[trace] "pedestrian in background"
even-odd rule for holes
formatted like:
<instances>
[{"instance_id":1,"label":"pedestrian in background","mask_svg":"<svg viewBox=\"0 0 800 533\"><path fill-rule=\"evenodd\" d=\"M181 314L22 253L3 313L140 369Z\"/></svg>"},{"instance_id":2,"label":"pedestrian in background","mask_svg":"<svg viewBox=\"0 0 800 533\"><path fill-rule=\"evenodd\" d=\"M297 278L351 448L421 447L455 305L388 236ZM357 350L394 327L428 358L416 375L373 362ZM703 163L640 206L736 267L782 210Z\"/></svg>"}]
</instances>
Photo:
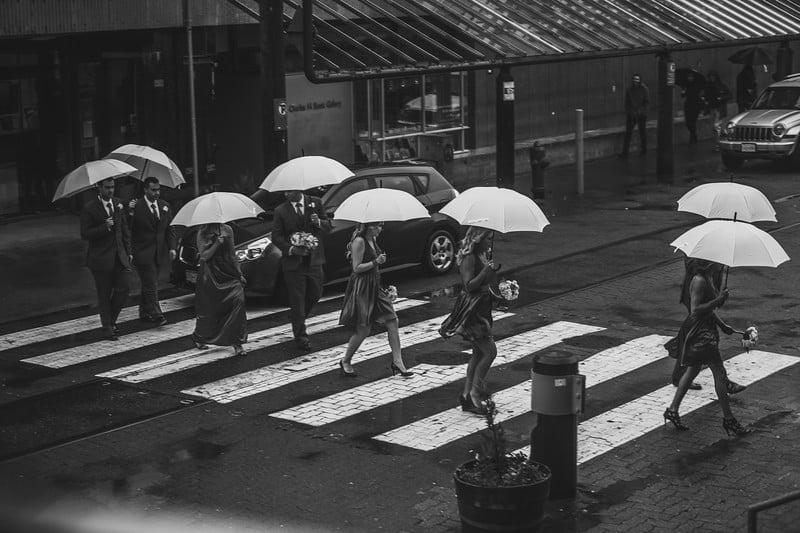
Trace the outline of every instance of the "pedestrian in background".
<instances>
[{"instance_id":1,"label":"pedestrian in background","mask_svg":"<svg viewBox=\"0 0 800 533\"><path fill-rule=\"evenodd\" d=\"M742 113L751 107L756 98L757 84L754 71L752 65L743 65L742 70L737 74L736 81L736 96L738 108L738 112Z\"/></svg>"},{"instance_id":2,"label":"pedestrian in background","mask_svg":"<svg viewBox=\"0 0 800 533\"><path fill-rule=\"evenodd\" d=\"M202 226L197 234L197 248L199 256L199 266L195 294L196 324L192 338L197 349L206 349L208 344L223 346L233 346L235 355L247 355L242 345L247 341L247 328L244 289L246 282L234 253L234 237L232 229L229 225L215 223Z\"/></svg>"},{"instance_id":3,"label":"pedestrian in background","mask_svg":"<svg viewBox=\"0 0 800 533\"><path fill-rule=\"evenodd\" d=\"M684 98L684 110L685 124L689 133L689 144L695 144L698 142L697 129L697 120L701 111L705 108L704 87L700 82L692 71L687 72L687 82L683 89L681 94Z\"/></svg>"},{"instance_id":4,"label":"pedestrian in background","mask_svg":"<svg viewBox=\"0 0 800 533\"><path fill-rule=\"evenodd\" d=\"M88 241L86 264L90 270L94 279L102 328L105 338L117 341L119 332L116 322L130 292L130 282L131 240L123 205L120 199L114 196L115 183L112 177L96 184L97 196L83 206L80 216L80 234L82 239Z\"/></svg>"},{"instance_id":5,"label":"pedestrian in background","mask_svg":"<svg viewBox=\"0 0 800 533\"><path fill-rule=\"evenodd\" d=\"M678 355L681 365L687 367L680 380L672 402L663 415L665 423L670 422L679 430L688 430L687 426L682 423L679 413L679 407L690 385L704 366L708 366L713 374L715 389L723 414L723 428L728 435L732 430L737 436L749 433L750 429L743 427L732 414L725 382L725 374L719 347L719 329L729 335L738 331L727 325L714 311L723 305L729 296L727 289L718 290L714 279L721 274L723 265L715 262L696 259L695 272L689 284L690 310L677 335L677 343Z\"/></svg>"},{"instance_id":6,"label":"pedestrian in background","mask_svg":"<svg viewBox=\"0 0 800 533\"><path fill-rule=\"evenodd\" d=\"M731 96L730 89L720 80L717 70L709 70L704 91L705 93L706 110L711 116L712 122L718 139L720 130L725 125L720 122L727 117L727 106ZM713 150L719 152L719 144L715 143Z\"/></svg>"},{"instance_id":7,"label":"pedestrian in background","mask_svg":"<svg viewBox=\"0 0 800 533\"><path fill-rule=\"evenodd\" d=\"M647 116L647 112L650 102L649 89L642 81L638 73L632 76L631 84L626 90L625 97L626 127L622 153L620 157L627 157L629 152L629 148L634 126L638 127L640 143L640 154L643 155L647 152L647 137L646 132Z\"/></svg>"},{"instance_id":8,"label":"pedestrian in background","mask_svg":"<svg viewBox=\"0 0 800 533\"><path fill-rule=\"evenodd\" d=\"M490 287L497 282L497 275L490 254L490 237L493 231L470 225L461 243L456 259L462 281L462 290L457 298L452 311L440 327L439 332L443 338L449 338L457 334L472 344L472 353L467 366L466 378L460 400L462 410L479 414L486 414L486 409L484 404L486 376L497 353L492 331L493 325L492 308L495 297Z\"/></svg>"},{"instance_id":9,"label":"pedestrian in background","mask_svg":"<svg viewBox=\"0 0 800 533\"><path fill-rule=\"evenodd\" d=\"M172 214L168 203L160 199L160 184L156 177L147 177L144 182L144 195L141 200L133 199L129 202L129 213L133 261L141 282L141 295L139 307L139 320L162 326L167 323L160 306L158 294L158 282L160 268L168 256L170 262L176 258L176 232L171 224Z\"/></svg>"},{"instance_id":10,"label":"pedestrian in background","mask_svg":"<svg viewBox=\"0 0 800 533\"><path fill-rule=\"evenodd\" d=\"M342 376L351 377L357 376L351 364L353 356L370 332L374 323L381 323L386 326L392 357L390 368L393 376L398 373L407 378L414 374L405 368L402 358L399 331L399 322L390 295L382 288L379 266L385 263L387 257L376 242L383 227L382 221L358 225L354 231L348 244L346 253L351 262L352 270L345 293L339 323L356 329L350 338L343 358L338 362Z\"/></svg>"},{"instance_id":11,"label":"pedestrian in background","mask_svg":"<svg viewBox=\"0 0 800 533\"><path fill-rule=\"evenodd\" d=\"M323 279L323 267L325 260L323 238L331 229L331 223L324 209L320 198L304 195L301 190L286 192L287 200L275 209L272 236L273 243L282 251L281 267L288 293L290 309L289 313L296 347L304 351L311 351L311 345L307 334L305 321L322 295ZM306 233L317 238L319 244L313 248L304 245L292 244L292 235Z\"/></svg>"}]
</instances>

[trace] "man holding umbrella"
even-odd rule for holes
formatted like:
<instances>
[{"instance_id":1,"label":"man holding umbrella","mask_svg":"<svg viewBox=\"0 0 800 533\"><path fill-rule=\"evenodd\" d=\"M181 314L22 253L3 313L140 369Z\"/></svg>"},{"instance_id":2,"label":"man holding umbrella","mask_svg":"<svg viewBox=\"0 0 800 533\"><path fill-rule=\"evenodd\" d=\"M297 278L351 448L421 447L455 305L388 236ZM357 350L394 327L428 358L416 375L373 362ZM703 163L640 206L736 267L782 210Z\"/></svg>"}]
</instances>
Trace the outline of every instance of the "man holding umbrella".
<instances>
[{"instance_id":1,"label":"man holding umbrella","mask_svg":"<svg viewBox=\"0 0 800 533\"><path fill-rule=\"evenodd\" d=\"M126 301L130 288L131 239L121 199L114 197L114 178L108 178L96 183L97 197L84 205L80 215L80 230L81 238L88 241L87 265L95 279L100 317L104 335L110 340L118 340L118 332L116 321Z\"/></svg>"}]
</instances>

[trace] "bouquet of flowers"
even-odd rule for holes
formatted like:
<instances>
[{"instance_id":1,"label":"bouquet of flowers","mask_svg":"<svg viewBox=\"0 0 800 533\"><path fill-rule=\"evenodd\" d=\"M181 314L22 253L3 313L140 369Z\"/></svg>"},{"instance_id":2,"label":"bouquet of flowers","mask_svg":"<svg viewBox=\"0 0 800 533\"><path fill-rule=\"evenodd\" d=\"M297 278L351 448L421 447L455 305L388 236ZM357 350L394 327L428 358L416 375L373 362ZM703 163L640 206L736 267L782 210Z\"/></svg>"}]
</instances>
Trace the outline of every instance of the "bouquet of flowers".
<instances>
[{"instance_id":1,"label":"bouquet of flowers","mask_svg":"<svg viewBox=\"0 0 800 533\"><path fill-rule=\"evenodd\" d=\"M509 301L517 299L519 295L519 285L517 281L513 280L502 280L498 285L499 290L501 295L504 299Z\"/></svg>"},{"instance_id":2,"label":"bouquet of flowers","mask_svg":"<svg viewBox=\"0 0 800 533\"><path fill-rule=\"evenodd\" d=\"M394 285L389 285L389 286L383 289L383 290L390 300L392 302L396 301L396 300L398 296L397 289Z\"/></svg>"},{"instance_id":3,"label":"bouquet of flowers","mask_svg":"<svg viewBox=\"0 0 800 533\"><path fill-rule=\"evenodd\" d=\"M749 326L745 331L742 338L741 343L743 348L748 352L752 347L756 345L759 337L758 332L755 326Z\"/></svg>"},{"instance_id":4,"label":"bouquet of flowers","mask_svg":"<svg viewBox=\"0 0 800 533\"><path fill-rule=\"evenodd\" d=\"M309 248L311 250L315 249L319 244L319 239L315 236L309 233L305 232L296 232L291 235L290 240L290 244L293 246L301 246Z\"/></svg>"}]
</instances>

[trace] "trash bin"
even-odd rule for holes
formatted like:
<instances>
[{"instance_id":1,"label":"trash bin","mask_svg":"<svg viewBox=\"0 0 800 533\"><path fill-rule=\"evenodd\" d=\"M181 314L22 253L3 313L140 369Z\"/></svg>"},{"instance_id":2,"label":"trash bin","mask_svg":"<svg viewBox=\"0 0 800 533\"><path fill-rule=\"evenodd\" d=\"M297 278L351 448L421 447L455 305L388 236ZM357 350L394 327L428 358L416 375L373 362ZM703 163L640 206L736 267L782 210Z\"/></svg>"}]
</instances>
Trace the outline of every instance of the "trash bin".
<instances>
[{"instance_id":1,"label":"trash bin","mask_svg":"<svg viewBox=\"0 0 800 533\"><path fill-rule=\"evenodd\" d=\"M546 148L537 141L529 148L529 154L532 176L532 183L531 190L533 199L544 199L545 195L545 187L544 182L545 174L545 170L550 163L545 160L546 156Z\"/></svg>"}]
</instances>

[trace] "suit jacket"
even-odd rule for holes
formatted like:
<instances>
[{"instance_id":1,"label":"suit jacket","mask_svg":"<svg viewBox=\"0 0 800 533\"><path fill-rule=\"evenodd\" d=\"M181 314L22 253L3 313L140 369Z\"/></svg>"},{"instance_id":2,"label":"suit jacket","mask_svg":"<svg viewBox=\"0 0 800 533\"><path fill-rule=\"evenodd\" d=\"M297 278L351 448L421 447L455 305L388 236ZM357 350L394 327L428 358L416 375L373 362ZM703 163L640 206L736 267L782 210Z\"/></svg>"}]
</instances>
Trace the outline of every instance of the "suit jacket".
<instances>
[{"instance_id":1,"label":"suit jacket","mask_svg":"<svg viewBox=\"0 0 800 533\"><path fill-rule=\"evenodd\" d=\"M292 203L288 201L275 208L272 235L272 242L283 252L282 263L283 270L292 271L300 269L303 263L303 256L291 255L289 253L291 234L300 231L313 234L320 240L320 244L310 255L309 266L322 266L325 262L325 257L323 243L323 238L331 229L331 222L324 209L320 198L312 196L304 195L304 215L302 219L298 216ZM310 222L311 213L315 213L320 217L321 228L317 227Z\"/></svg>"},{"instance_id":2,"label":"suit jacket","mask_svg":"<svg viewBox=\"0 0 800 533\"><path fill-rule=\"evenodd\" d=\"M110 229L106 227L105 220L109 217L104 202L100 202L99 198L94 198L85 204L80 215L80 230L81 238L88 241L87 258L86 265L93 270L114 270L115 256L117 256L125 268L130 268L129 256L131 252L130 232L127 223L124 206L119 198L114 197L110 200L114 207L114 226Z\"/></svg>"},{"instance_id":3,"label":"suit jacket","mask_svg":"<svg viewBox=\"0 0 800 533\"><path fill-rule=\"evenodd\" d=\"M141 197L137 202L133 210L129 215L131 238L132 253L134 261L137 265L153 264L158 266L165 257L169 250L175 250L177 242L175 229L171 224L173 218L171 209L166 201L158 199L157 204L160 218L155 218L146 199Z\"/></svg>"}]
</instances>

